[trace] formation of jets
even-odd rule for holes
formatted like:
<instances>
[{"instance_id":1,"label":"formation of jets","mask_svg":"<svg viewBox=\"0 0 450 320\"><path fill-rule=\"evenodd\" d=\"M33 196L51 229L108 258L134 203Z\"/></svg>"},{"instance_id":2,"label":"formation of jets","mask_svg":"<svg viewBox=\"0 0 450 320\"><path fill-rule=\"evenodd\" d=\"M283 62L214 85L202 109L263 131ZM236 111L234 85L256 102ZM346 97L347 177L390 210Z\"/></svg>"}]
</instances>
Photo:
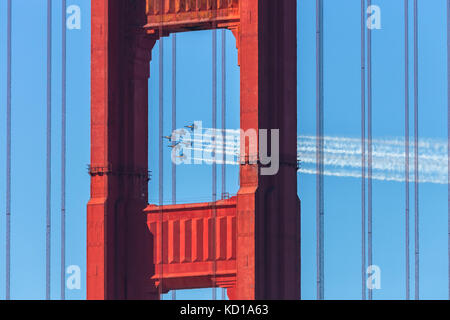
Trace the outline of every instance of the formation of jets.
<instances>
[{"instance_id":1,"label":"formation of jets","mask_svg":"<svg viewBox=\"0 0 450 320\"><path fill-rule=\"evenodd\" d=\"M162 138L167 140L172 143L168 145L168 147L173 149L180 145L181 144L188 145L192 146L193 142L179 141L173 141L173 136L163 136ZM192 131L193 131L198 128L197 127L195 124L191 124L184 127ZM181 154L180 154L175 157L182 159L186 159L186 156L182 151ZM301 160L299 159L297 159L297 169L300 169L301 167ZM179 129L183 132L179 132L181 133L185 132L184 129Z\"/></svg>"},{"instance_id":2,"label":"formation of jets","mask_svg":"<svg viewBox=\"0 0 450 320\"><path fill-rule=\"evenodd\" d=\"M192 146L192 142L180 141L175 141L173 140L173 136L162 136L162 138L167 140L171 143L168 146L168 147L173 149L180 145L181 144L188 145ZM198 128L197 127L195 124L191 124L184 127L192 131L193 131ZM186 159L186 155L183 152L175 157L182 159ZM177 132L180 134L186 133L184 129L181 129Z\"/></svg>"},{"instance_id":3,"label":"formation of jets","mask_svg":"<svg viewBox=\"0 0 450 320\"><path fill-rule=\"evenodd\" d=\"M191 130L192 131L193 131L198 128L197 127L195 124L193 124L191 125L185 126L185 128L187 128Z\"/></svg>"}]
</instances>

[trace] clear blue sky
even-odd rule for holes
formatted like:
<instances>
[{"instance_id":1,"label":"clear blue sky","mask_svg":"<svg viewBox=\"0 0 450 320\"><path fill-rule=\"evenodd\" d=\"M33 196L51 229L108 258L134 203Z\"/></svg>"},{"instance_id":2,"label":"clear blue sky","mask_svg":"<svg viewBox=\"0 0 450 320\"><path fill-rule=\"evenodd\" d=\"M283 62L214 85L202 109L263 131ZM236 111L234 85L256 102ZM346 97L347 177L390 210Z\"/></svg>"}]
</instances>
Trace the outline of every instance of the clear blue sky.
<instances>
[{"instance_id":1,"label":"clear blue sky","mask_svg":"<svg viewBox=\"0 0 450 320\"><path fill-rule=\"evenodd\" d=\"M12 298L41 299L45 297L45 158L46 0L13 0L13 100L12 223ZM81 290L67 290L67 298L85 299L86 244L86 206L89 196L89 178L88 174L90 131L90 0L69 0L67 5L74 4L81 6L82 21L81 30L68 31L68 94L67 265L79 265L82 269L83 285ZM360 138L360 4L356 0L325 1L325 132L327 136ZM325 297L331 299L360 299L360 180L355 178L325 177L325 262ZM373 31L374 113L374 137L381 139L401 138L404 134L403 47L403 0L379 0L373 2L381 7L382 29ZM419 37L420 45L420 137L446 141L446 69L446 41L445 0L419 1L420 9ZM374 261L382 270L381 290L374 292L374 299L403 299L405 286L404 273L404 183L374 181ZM211 126L211 78L212 66L211 31L178 34L178 127L202 120L205 127ZM421 298L447 299L447 186L440 184L425 183L420 185L421 274ZM298 135L315 135L315 0L298 0L298 120ZM52 298L59 298L60 148L60 1L54 1L53 62L53 165ZM298 181L302 210L302 294L305 299L315 299L315 175L299 174ZM188 202L211 200L211 166L179 166L177 195L179 201ZM157 94L158 90L158 44L154 48L149 85L150 156L149 165L153 172L153 180L149 183L150 202L157 202L158 174L157 170L158 126ZM0 195L5 195L5 181L6 21L6 1L0 1ZM239 128L239 71L234 36L227 32L227 77L228 129ZM171 40L165 38L165 133L170 134L171 78ZM238 188L237 167L229 166L226 186L230 193L236 193ZM169 147L165 155L165 201L171 201ZM209 289L177 293L179 298L211 298ZM4 299L4 244L0 249L0 299ZM0 197L0 238L4 239L5 232L4 215L5 209L4 196Z\"/></svg>"}]
</instances>

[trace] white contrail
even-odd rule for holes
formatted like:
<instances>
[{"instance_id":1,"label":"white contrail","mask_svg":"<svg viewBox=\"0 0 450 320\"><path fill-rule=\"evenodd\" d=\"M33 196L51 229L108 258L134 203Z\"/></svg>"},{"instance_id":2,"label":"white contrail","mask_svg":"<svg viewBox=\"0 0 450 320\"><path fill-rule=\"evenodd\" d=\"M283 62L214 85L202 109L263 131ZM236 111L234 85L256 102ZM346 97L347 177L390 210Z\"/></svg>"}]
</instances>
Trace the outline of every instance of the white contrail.
<instances>
[{"instance_id":1,"label":"white contrail","mask_svg":"<svg viewBox=\"0 0 450 320\"><path fill-rule=\"evenodd\" d=\"M362 176L360 171L356 171L346 170L341 169L339 170L324 170L324 176L337 177L356 178L360 179ZM384 181L405 182L404 174L398 173L391 173L387 174L382 172L373 172L372 178L375 180ZM444 182L442 178L437 176L431 176L431 175L423 177L421 174L420 181L422 183L445 184L448 182ZM300 168L298 172L305 174L309 174L313 175L317 174L316 169L306 169ZM367 180L367 174L366 177Z\"/></svg>"},{"instance_id":2,"label":"white contrail","mask_svg":"<svg viewBox=\"0 0 450 320\"><path fill-rule=\"evenodd\" d=\"M357 138L324 136L324 154L325 176L361 178L361 140ZM404 138L394 138L390 139L373 139L373 179L383 181L390 181L405 182L405 157ZM447 184L447 140L425 138L419 141L419 163L420 183ZM209 133L197 135L195 139L185 139L186 144L184 148L185 152L199 151L210 152L216 147L217 163L223 163L222 155L231 156L234 160L227 159L226 163L237 165L239 152L239 130L226 130L224 134L232 138L227 140L217 139L215 146L211 144L212 130L205 128ZM298 150L297 156L301 163L299 173L316 175L316 137L303 135L298 137L297 146ZM414 145L410 144L410 158L414 157ZM203 156L203 158L194 160L211 162L210 158ZM409 178L413 178L414 172L412 167ZM222 130L218 129L214 132L221 134ZM225 152L221 149L225 148Z\"/></svg>"},{"instance_id":3,"label":"white contrail","mask_svg":"<svg viewBox=\"0 0 450 320\"><path fill-rule=\"evenodd\" d=\"M326 169L325 175L334 176L344 176L361 178L361 143L359 139L348 138L344 137L324 137L324 158ZM405 181L404 169L405 159L404 140L396 138L394 139L377 139L373 140L373 161L374 179L385 181L397 181L401 182ZM420 181L430 183L447 184L447 142L435 139L425 139L419 142L419 167ZM298 140L298 155L304 165L299 172L311 174L316 174L314 170L316 159L315 137L311 136L300 136ZM410 145L410 156L412 159L414 152L414 146ZM413 176L414 171L411 171L409 175Z\"/></svg>"}]
</instances>

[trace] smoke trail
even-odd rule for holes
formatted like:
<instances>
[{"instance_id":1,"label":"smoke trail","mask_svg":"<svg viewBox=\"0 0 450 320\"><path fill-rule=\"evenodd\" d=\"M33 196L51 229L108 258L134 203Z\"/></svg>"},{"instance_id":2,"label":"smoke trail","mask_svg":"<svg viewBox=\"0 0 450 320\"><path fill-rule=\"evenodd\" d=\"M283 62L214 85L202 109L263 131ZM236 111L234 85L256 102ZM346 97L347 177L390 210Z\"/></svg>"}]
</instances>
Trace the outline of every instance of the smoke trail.
<instances>
[{"instance_id":1,"label":"smoke trail","mask_svg":"<svg viewBox=\"0 0 450 320\"><path fill-rule=\"evenodd\" d=\"M326 168L326 175L330 176L351 177L360 178L361 160L361 147L359 139L340 137L325 137L324 159ZM404 169L404 160L405 152L403 139L394 138L396 139L373 139L373 179L384 181L392 181L405 182ZM428 183L447 184L447 158L446 141L434 139L423 139L419 144L419 163L420 181L424 183ZM313 168L315 165L315 146L314 137L310 136L300 136L298 139L298 156L302 163L302 167L299 171L308 174L315 174ZM414 156L414 148L410 148L410 157ZM412 178L415 170L411 170L410 175Z\"/></svg>"},{"instance_id":2,"label":"smoke trail","mask_svg":"<svg viewBox=\"0 0 450 320\"><path fill-rule=\"evenodd\" d=\"M324 138L324 164L325 168L324 175L338 177L361 178L361 140L357 138L329 136ZM389 139L373 139L373 179L381 181L388 181L405 182L405 146L403 138L393 138ZM240 147L239 130L221 130L203 129L209 132L201 135L202 139L182 139L185 144L184 152L196 151L210 152L216 148L217 159L215 163L223 163L223 155L232 156L234 160L227 159L226 164L238 165ZM420 139L419 144L419 161L420 183L447 184L447 141L436 139ZM299 173L316 175L316 136L303 135L298 137L297 144L297 157L301 163ZM215 132L219 135L228 136L227 140L220 138L212 142L214 135L210 132ZM410 169L410 180L414 178L414 168ZM415 151L412 145L410 151L410 157L413 157ZM210 158L195 159L211 163ZM193 148L194 141L200 148Z\"/></svg>"}]
</instances>

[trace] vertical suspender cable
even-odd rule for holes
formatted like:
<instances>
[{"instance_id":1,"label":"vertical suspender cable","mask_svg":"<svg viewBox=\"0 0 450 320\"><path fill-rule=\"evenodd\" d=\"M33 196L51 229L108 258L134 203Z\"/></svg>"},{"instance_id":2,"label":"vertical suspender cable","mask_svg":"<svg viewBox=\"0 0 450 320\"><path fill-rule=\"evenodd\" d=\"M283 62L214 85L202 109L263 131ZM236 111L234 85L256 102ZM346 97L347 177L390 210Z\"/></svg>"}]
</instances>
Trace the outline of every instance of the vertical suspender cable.
<instances>
[{"instance_id":1,"label":"vertical suspender cable","mask_svg":"<svg viewBox=\"0 0 450 320\"><path fill-rule=\"evenodd\" d=\"M51 252L51 102L51 73L52 69L51 62L51 56L52 34L51 30L52 20L52 16L51 12L52 8L52 0L47 0L47 137L46 172L46 299L50 300L50 292Z\"/></svg>"},{"instance_id":2,"label":"vertical suspender cable","mask_svg":"<svg viewBox=\"0 0 450 320\"><path fill-rule=\"evenodd\" d=\"M410 211L409 206L410 206L409 183L409 108L409 9L408 0L404 0L405 38L405 245L406 285L406 300L410 300L410 232L409 228L410 218Z\"/></svg>"},{"instance_id":3,"label":"vertical suspender cable","mask_svg":"<svg viewBox=\"0 0 450 320\"><path fill-rule=\"evenodd\" d=\"M176 54L177 50L176 45L177 45L176 34L173 34L172 37L172 132L176 130L176 113L177 109L176 94L177 91L176 82L177 73L176 68L177 67L176 62ZM172 162L172 203L176 205L176 164Z\"/></svg>"},{"instance_id":4,"label":"vertical suspender cable","mask_svg":"<svg viewBox=\"0 0 450 320\"><path fill-rule=\"evenodd\" d=\"M213 214L212 221L212 248L213 270L213 287L212 296L213 300L216 300L216 255L216 207L215 203L217 199L217 150L214 146L214 154L212 166L212 210ZM216 128L217 130L217 31L215 28L212 32L212 74L212 123L214 134L214 144L217 145Z\"/></svg>"},{"instance_id":5,"label":"vertical suspender cable","mask_svg":"<svg viewBox=\"0 0 450 320\"><path fill-rule=\"evenodd\" d=\"M368 83L367 81L368 91L368 157L368 264L370 268L373 263L373 257L372 234L372 155L373 151L372 138L372 36L371 27L368 30L367 47L367 63L368 67L367 71ZM369 289L369 300L372 300L373 296L373 293L371 289ZM371 0L368 0L368 7L371 8Z\"/></svg>"},{"instance_id":6,"label":"vertical suspender cable","mask_svg":"<svg viewBox=\"0 0 450 320\"><path fill-rule=\"evenodd\" d=\"M448 106L447 104L448 122L447 124L448 128L448 278L449 282L448 287L449 292L448 294L448 298L450 301L450 0L447 0L447 78L448 84L447 92Z\"/></svg>"},{"instance_id":7,"label":"vertical suspender cable","mask_svg":"<svg viewBox=\"0 0 450 320\"><path fill-rule=\"evenodd\" d=\"M366 13L365 0L361 0L361 169L361 229L361 262L362 300L366 300L366 214L365 205L366 197L365 193L366 173L365 132L365 66L365 51Z\"/></svg>"},{"instance_id":8,"label":"vertical suspender cable","mask_svg":"<svg viewBox=\"0 0 450 320\"><path fill-rule=\"evenodd\" d=\"M415 200L415 299L419 300L419 183L419 160L418 158L419 154L418 150L419 146L418 144L419 140L418 125L418 86L418 1L414 0L414 165L415 169L414 170Z\"/></svg>"},{"instance_id":9,"label":"vertical suspender cable","mask_svg":"<svg viewBox=\"0 0 450 320\"><path fill-rule=\"evenodd\" d=\"M7 5L7 107L6 142L6 152L7 156L6 163L6 260L5 258L6 266L6 278L5 282L6 290L6 300L10 300L10 278L11 264L10 260L11 244L11 65L12 67L11 58L12 48L11 44L12 26L12 1L8 0Z\"/></svg>"},{"instance_id":10,"label":"vertical suspender cable","mask_svg":"<svg viewBox=\"0 0 450 320\"><path fill-rule=\"evenodd\" d=\"M176 89L177 91L176 82L176 51L177 53L176 45L177 43L176 38L176 34L173 34L172 37L172 133L176 130ZM176 165L172 160L172 204L176 204ZM172 290L172 300L176 300L176 290Z\"/></svg>"},{"instance_id":11,"label":"vertical suspender cable","mask_svg":"<svg viewBox=\"0 0 450 320\"><path fill-rule=\"evenodd\" d=\"M163 15L165 11L164 8L164 0L160 0L161 16L161 22L159 28L159 141L159 188L160 224L160 228L159 233L161 241L160 247L161 253L160 277L159 294L162 300L163 286L163 272L164 256L163 251L164 247L163 208L162 210L163 202L163 157L163 129L164 131L163 122L164 117L163 110L163 96L164 90L163 83L164 79L163 72L164 63L163 58L164 53L163 32Z\"/></svg>"},{"instance_id":12,"label":"vertical suspender cable","mask_svg":"<svg viewBox=\"0 0 450 320\"><path fill-rule=\"evenodd\" d=\"M324 100L323 93L323 0L316 0L316 128L317 132L316 143L316 163L317 167L316 182L316 214L317 244L317 300L324 300L324 201L323 178L323 104Z\"/></svg>"},{"instance_id":13,"label":"vertical suspender cable","mask_svg":"<svg viewBox=\"0 0 450 320\"><path fill-rule=\"evenodd\" d=\"M211 238L212 240L211 247L213 275L212 278L213 285L212 292L212 299L217 300L216 275L217 268L216 261L217 257L216 256L216 222L217 210L216 206L217 196L217 123L217 28L217 24L215 18L217 15L218 1L212 1L210 3L213 16L212 31L212 112L213 142L214 147L213 148L212 175L212 217Z\"/></svg>"},{"instance_id":14,"label":"vertical suspender cable","mask_svg":"<svg viewBox=\"0 0 450 320\"><path fill-rule=\"evenodd\" d=\"M61 300L65 300L65 266L66 236L65 232L66 226L66 0L62 0L62 76L62 96L61 107L62 111L61 115L62 119L61 149L61 271Z\"/></svg>"},{"instance_id":15,"label":"vertical suspender cable","mask_svg":"<svg viewBox=\"0 0 450 320\"><path fill-rule=\"evenodd\" d=\"M61 300L65 300L65 272L66 238L66 0L62 0L62 30L61 28L62 36L62 77L61 84L62 88L61 107L62 111L61 114L61 132L62 130L61 137L61 271Z\"/></svg>"},{"instance_id":16,"label":"vertical suspender cable","mask_svg":"<svg viewBox=\"0 0 450 320\"><path fill-rule=\"evenodd\" d=\"M226 194L226 159L225 155L226 149L226 143L225 145L226 139L226 74L227 76L226 69L226 30L222 30L222 116L222 123L223 145L223 153L222 176L222 198L224 198Z\"/></svg>"},{"instance_id":17,"label":"vertical suspender cable","mask_svg":"<svg viewBox=\"0 0 450 320\"><path fill-rule=\"evenodd\" d=\"M223 145L223 152L222 175L222 199L224 199L226 194L226 158L225 154L226 148L225 141L226 143L226 31L225 28L222 32L222 123ZM226 290L225 288L222 288L222 300L225 300Z\"/></svg>"}]
</instances>

